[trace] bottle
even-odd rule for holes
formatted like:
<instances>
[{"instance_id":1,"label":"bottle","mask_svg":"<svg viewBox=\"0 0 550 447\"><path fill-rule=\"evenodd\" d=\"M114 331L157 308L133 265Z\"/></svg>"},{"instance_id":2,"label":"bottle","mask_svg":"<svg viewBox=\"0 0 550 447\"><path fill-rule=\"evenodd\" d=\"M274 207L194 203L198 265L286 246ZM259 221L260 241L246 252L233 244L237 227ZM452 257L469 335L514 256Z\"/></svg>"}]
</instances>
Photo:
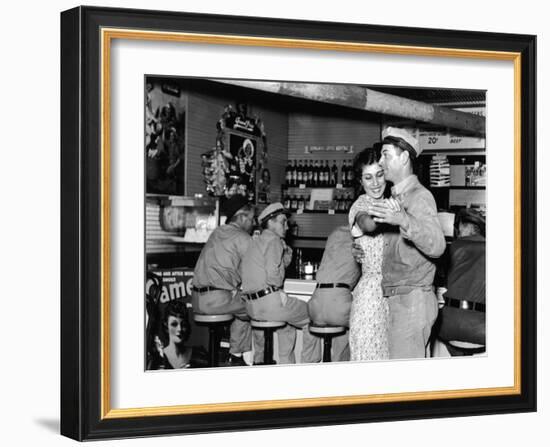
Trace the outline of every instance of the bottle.
<instances>
[{"instance_id":1,"label":"bottle","mask_svg":"<svg viewBox=\"0 0 550 447\"><path fill-rule=\"evenodd\" d=\"M304 170L303 169L302 160L300 160L298 164L297 173L297 186L298 186L303 183L303 174Z\"/></svg>"},{"instance_id":2,"label":"bottle","mask_svg":"<svg viewBox=\"0 0 550 447\"><path fill-rule=\"evenodd\" d=\"M304 196L300 196L297 202L297 209L303 211L304 209L305 200L304 202Z\"/></svg>"},{"instance_id":3,"label":"bottle","mask_svg":"<svg viewBox=\"0 0 550 447\"><path fill-rule=\"evenodd\" d=\"M314 166L313 165L313 170L312 187L318 187L319 185L319 177L318 160L316 160Z\"/></svg>"},{"instance_id":4,"label":"bottle","mask_svg":"<svg viewBox=\"0 0 550 447\"><path fill-rule=\"evenodd\" d=\"M338 181L338 169L336 164L336 160L333 160L333 164L331 170L330 186L334 187L337 185Z\"/></svg>"},{"instance_id":5,"label":"bottle","mask_svg":"<svg viewBox=\"0 0 550 447\"><path fill-rule=\"evenodd\" d=\"M287 209L290 209L291 204L290 197L287 192L284 197L284 202L283 206Z\"/></svg>"},{"instance_id":6,"label":"bottle","mask_svg":"<svg viewBox=\"0 0 550 447\"><path fill-rule=\"evenodd\" d=\"M309 188L310 187L312 186L313 174L313 167L312 160L308 160L307 173L307 180L306 184Z\"/></svg>"},{"instance_id":7,"label":"bottle","mask_svg":"<svg viewBox=\"0 0 550 447\"><path fill-rule=\"evenodd\" d=\"M342 163L341 170L341 182L343 187L347 187L347 165L345 159Z\"/></svg>"},{"instance_id":8,"label":"bottle","mask_svg":"<svg viewBox=\"0 0 550 447\"><path fill-rule=\"evenodd\" d=\"M296 160L293 160L292 171L291 187L295 187L297 182L297 169Z\"/></svg>"},{"instance_id":9,"label":"bottle","mask_svg":"<svg viewBox=\"0 0 550 447\"><path fill-rule=\"evenodd\" d=\"M474 165L473 174L473 178L471 181L472 186L478 186L480 174L480 163L479 161L475 161Z\"/></svg>"},{"instance_id":10,"label":"bottle","mask_svg":"<svg viewBox=\"0 0 550 447\"><path fill-rule=\"evenodd\" d=\"M354 172L351 160L350 159L348 166L348 187L352 187L354 183Z\"/></svg>"},{"instance_id":11,"label":"bottle","mask_svg":"<svg viewBox=\"0 0 550 447\"><path fill-rule=\"evenodd\" d=\"M330 177L330 169L328 160L325 160L324 173L325 186L327 187L331 186Z\"/></svg>"},{"instance_id":12,"label":"bottle","mask_svg":"<svg viewBox=\"0 0 550 447\"><path fill-rule=\"evenodd\" d=\"M309 209L309 206L311 198L310 195L307 195L304 203L304 209Z\"/></svg>"},{"instance_id":13,"label":"bottle","mask_svg":"<svg viewBox=\"0 0 550 447\"><path fill-rule=\"evenodd\" d=\"M334 200L334 209L335 211L339 211L341 207L341 199L340 195L337 195Z\"/></svg>"},{"instance_id":14,"label":"bottle","mask_svg":"<svg viewBox=\"0 0 550 447\"><path fill-rule=\"evenodd\" d=\"M291 195L291 202L290 209L292 210L296 210L297 208L297 197L293 195L292 197Z\"/></svg>"},{"instance_id":15,"label":"bottle","mask_svg":"<svg viewBox=\"0 0 550 447\"><path fill-rule=\"evenodd\" d=\"M346 211L347 209L347 197L343 194L341 197L341 211Z\"/></svg>"},{"instance_id":16,"label":"bottle","mask_svg":"<svg viewBox=\"0 0 550 447\"><path fill-rule=\"evenodd\" d=\"M296 258L296 272L298 276L299 278L301 273L302 267L302 251L301 249L297 249Z\"/></svg>"},{"instance_id":17,"label":"bottle","mask_svg":"<svg viewBox=\"0 0 550 447\"><path fill-rule=\"evenodd\" d=\"M285 168L285 186L289 187L291 185L292 177L292 168L290 160L289 160Z\"/></svg>"}]
</instances>

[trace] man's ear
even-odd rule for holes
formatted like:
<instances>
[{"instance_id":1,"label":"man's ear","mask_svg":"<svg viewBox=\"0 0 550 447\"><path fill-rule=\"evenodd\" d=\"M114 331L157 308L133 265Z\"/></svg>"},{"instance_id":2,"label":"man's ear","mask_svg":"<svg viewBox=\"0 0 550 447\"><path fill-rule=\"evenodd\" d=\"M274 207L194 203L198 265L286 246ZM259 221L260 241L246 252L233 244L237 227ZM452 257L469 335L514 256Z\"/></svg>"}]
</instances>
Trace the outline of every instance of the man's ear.
<instances>
[{"instance_id":1,"label":"man's ear","mask_svg":"<svg viewBox=\"0 0 550 447\"><path fill-rule=\"evenodd\" d=\"M411 162L410 157L410 153L406 150L402 150L400 157L402 165L405 166L409 163Z\"/></svg>"}]
</instances>

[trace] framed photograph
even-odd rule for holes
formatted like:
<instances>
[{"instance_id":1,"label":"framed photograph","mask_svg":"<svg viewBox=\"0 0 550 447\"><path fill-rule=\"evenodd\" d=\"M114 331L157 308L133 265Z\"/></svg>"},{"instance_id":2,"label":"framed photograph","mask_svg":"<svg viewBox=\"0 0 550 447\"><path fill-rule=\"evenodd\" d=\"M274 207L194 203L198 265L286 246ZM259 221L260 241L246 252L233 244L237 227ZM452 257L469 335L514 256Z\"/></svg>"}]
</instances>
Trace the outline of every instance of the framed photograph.
<instances>
[{"instance_id":1,"label":"framed photograph","mask_svg":"<svg viewBox=\"0 0 550 447\"><path fill-rule=\"evenodd\" d=\"M535 36L119 9L80 7L61 13L61 221L62 227L61 434L79 440L258 429L536 411L536 198Z\"/></svg>"}]
</instances>

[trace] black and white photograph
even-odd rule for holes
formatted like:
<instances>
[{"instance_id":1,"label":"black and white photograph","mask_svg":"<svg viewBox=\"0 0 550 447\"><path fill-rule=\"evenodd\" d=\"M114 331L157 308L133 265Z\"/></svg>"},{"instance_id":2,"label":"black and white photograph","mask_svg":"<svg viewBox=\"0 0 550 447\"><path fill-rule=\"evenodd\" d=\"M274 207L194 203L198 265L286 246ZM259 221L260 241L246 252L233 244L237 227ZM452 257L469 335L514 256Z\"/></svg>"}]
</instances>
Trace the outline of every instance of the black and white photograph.
<instances>
[{"instance_id":1,"label":"black and white photograph","mask_svg":"<svg viewBox=\"0 0 550 447\"><path fill-rule=\"evenodd\" d=\"M368 439L374 442L464 442L456 433L472 435L484 443L504 439L522 443L524 432L503 421L537 421L538 377L541 368L537 304L541 249L537 251L537 191L544 165L537 147L537 35L516 23L519 11L490 24L491 9L478 4L474 15L468 6L429 18L418 4L354 6L345 14L316 15L326 4L296 12L297 3L267 16L246 0L213 14L196 9L178 11L80 6L61 13L60 65L61 209L61 244L60 433L75 440L206 434L214 444L228 443L235 432L246 431L236 442L261 440L278 445L312 442L334 445L345 439ZM352 432L366 422L369 431Z\"/></svg>"},{"instance_id":2,"label":"black and white photograph","mask_svg":"<svg viewBox=\"0 0 550 447\"><path fill-rule=\"evenodd\" d=\"M144 370L170 370L192 368L275 366L335 362L375 362L488 355L486 332L486 193L488 173L486 158L486 91L443 87L363 85L179 77L154 74L144 76L145 240Z\"/></svg>"}]
</instances>

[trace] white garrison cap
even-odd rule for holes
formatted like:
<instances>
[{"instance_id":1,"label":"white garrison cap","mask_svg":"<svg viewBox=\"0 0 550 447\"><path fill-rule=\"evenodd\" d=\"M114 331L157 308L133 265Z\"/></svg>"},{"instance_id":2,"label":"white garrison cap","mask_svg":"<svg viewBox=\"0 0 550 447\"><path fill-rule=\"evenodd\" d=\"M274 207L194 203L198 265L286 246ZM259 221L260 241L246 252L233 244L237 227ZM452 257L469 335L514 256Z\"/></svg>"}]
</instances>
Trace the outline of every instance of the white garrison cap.
<instances>
[{"instance_id":1,"label":"white garrison cap","mask_svg":"<svg viewBox=\"0 0 550 447\"><path fill-rule=\"evenodd\" d=\"M417 139L406 130L401 128L392 127L388 127L382 131L382 137L383 140L387 138L392 139L401 140L410 146L418 157L422 151L422 150Z\"/></svg>"},{"instance_id":2,"label":"white garrison cap","mask_svg":"<svg viewBox=\"0 0 550 447\"><path fill-rule=\"evenodd\" d=\"M278 202L269 205L262 211L258 217L258 221L262 224L268 220L278 215L283 213L288 215L290 212L284 208L282 204Z\"/></svg>"}]
</instances>

